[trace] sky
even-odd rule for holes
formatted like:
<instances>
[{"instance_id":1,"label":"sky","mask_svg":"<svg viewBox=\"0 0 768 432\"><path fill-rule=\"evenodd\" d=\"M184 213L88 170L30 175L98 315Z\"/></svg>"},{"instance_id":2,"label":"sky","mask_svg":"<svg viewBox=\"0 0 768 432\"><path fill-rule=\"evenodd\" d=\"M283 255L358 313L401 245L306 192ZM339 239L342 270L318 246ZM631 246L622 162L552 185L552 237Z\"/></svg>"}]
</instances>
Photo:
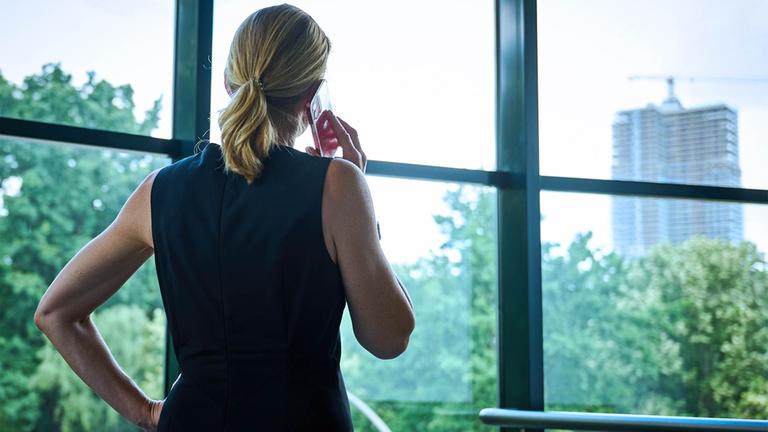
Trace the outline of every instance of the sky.
<instances>
[{"instance_id":1,"label":"sky","mask_svg":"<svg viewBox=\"0 0 768 432\"><path fill-rule=\"evenodd\" d=\"M768 25L768 1L658 0L631 1L621 0L541 0L538 9L538 24L540 171L542 175L607 178L611 176L612 122L616 111L645 107L648 103L660 104L668 94L665 80L628 80L633 75L671 75L696 78L676 80L675 92L685 108L724 103L737 110L742 182L743 187L768 189L768 89ZM594 230L594 246L611 249L611 199L606 196L544 192L541 197L543 239L562 243L576 232ZM761 250L768 251L768 206L745 205L745 238L757 243ZM720 77L737 78L764 78L762 82L711 79Z\"/></svg>"},{"instance_id":2,"label":"sky","mask_svg":"<svg viewBox=\"0 0 768 432\"><path fill-rule=\"evenodd\" d=\"M695 81L677 80L676 94L686 108L723 102L738 110L740 157L744 187L768 188L768 177L763 168L768 160L768 83L704 80L708 77L768 77L768 26L768 2L759 0L711 1L541 0L538 7L540 168L543 175L609 178L611 162L611 124L616 111L660 103L666 95L666 84L662 80L629 81L629 75L651 74L699 77ZM326 76L335 112L356 128L369 159L374 159L478 169L495 169L494 1L401 1L377 2L317 0L291 2L311 14L333 42ZM140 120L155 99L162 96L164 105L159 128L151 135L169 139L171 132L174 0L97 1L93 0L2 2L5 22L0 28L0 73L15 84L47 62L59 61L78 86L83 83L89 70L116 85L130 83L135 91L136 115ZM382 233L382 245L391 262L411 261L438 248L443 239L431 216L446 210L442 198L452 184L368 176ZM578 231L594 230L593 246L611 249L610 197L546 192L542 193L542 240L567 244ZM234 31L248 14L272 2L216 0L211 68L213 76L211 140L218 141L217 111L227 103L222 79L224 63ZM768 252L768 206L745 205L745 236ZM309 130L296 141L299 150L312 143Z\"/></svg>"}]
</instances>

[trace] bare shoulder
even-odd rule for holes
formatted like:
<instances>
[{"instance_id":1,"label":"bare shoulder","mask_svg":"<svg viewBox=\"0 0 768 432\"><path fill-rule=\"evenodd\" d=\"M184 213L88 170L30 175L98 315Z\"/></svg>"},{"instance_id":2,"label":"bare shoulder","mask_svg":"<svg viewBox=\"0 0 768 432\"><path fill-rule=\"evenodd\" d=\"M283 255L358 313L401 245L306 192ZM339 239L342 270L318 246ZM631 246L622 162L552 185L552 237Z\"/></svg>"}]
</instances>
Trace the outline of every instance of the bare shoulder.
<instances>
[{"instance_id":1,"label":"bare shoulder","mask_svg":"<svg viewBox=\"0 0 768 432\"><path fill-rule=\"evenodd\" d=\"M148 174L137 187L125 203L118 217L126 219L125 222L140 240L148 246L154 248L152 232L151 211L151 198L152 186L157 174L162 168L157 168Z\"/></svg>"},{"instance_id":2,"label":"bare shoulder","mask_svg":"<svg viewBox=\"0 0 768 432\"><path fill-rule=\"evenodd\" d=\"M341 158L335 158L331 160L328 170L328 175L337 182L341 181L344 185L344 180L349 181L355 181L364 180L364 175L360 168L348 160Z\"/></svg>"},{"instance_id":3,"label":"bare shoulder","mask_svg":"<svg viewBox=\"0 0 768 432\"><path fill-rule=\"evenodd\" d=\"M144 178L140 184L137 189L139 189L148 196L152 195L151 194L152 185L156 176L159 171L163 169L162 167L156 169L151 172Z\"/></svg>"},{"instance_id":4,"label":"bare shoulder","mask_svg":"<svg viewBox=\"0 0 768 432\"><path fill-rule=\"evenodd\" d=\"M336 158L330 162L326 176L323 198L323 220L324 234L329 253L334 258L338 257L339 245L342 249L351 242L367 239L369 230L375 232L375 218L373 204L364 173L354 164L344 159ZM363 247L357 244L356 248Z\"/></svg>"},{"instance_id":5,"label":"bare shoulder","mask_svg":"<svg viewBox=\"0 0 768 432\"><path fill-rule=\"evenodd\" d=\"M355 194L358 199L362 193L363 196L368 195L367 184L364 173L353 163L341 158L334 158L330 163L328 170L326 181L326 191L333 201L355 199Z\"/></svg>"}]
</instances>

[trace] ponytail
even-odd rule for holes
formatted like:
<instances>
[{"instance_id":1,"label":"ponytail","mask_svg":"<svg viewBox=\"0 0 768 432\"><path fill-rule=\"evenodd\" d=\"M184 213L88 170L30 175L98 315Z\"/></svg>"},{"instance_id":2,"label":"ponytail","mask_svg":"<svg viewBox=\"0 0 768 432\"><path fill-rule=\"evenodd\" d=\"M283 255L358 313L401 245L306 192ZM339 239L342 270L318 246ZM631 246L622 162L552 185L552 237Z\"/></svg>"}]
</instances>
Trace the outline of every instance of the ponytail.
<instances>
[{"instance_id":1,"label":"ponytail","mask_svg":"<svg viewBox=\"0 0 768 432\"><path fill-rule=\"evenodd\" d=\"M331 46L330 41L314 20L302 10L288 3L260 9L248 16L236 30L230 49L224 73L226 87L231 97L227 105L219 111L218 123L221 131L221 145L225 172L234 172L244 176L249 186L262 173L265 160L274 145L293 145L293 141L303 130L306 124L300 103L307 90L324 75Z\"/></svg>"},{"instance_id":2,"label":"ponytail","mask_svg":"<svg viewBox=\"0 0 768 432\"><path fill-rule=\"evenodd\" d=\"M220 113L218 124L221 130L222 146L222 152L225 164L225 172L233 172L243 175L249 185L260 175L263 167L263 161L267 156L273 144L277 139L277 133L269 118L265 92L250 78L234 92L229 103Z\"/></svg>"}]
</instances>

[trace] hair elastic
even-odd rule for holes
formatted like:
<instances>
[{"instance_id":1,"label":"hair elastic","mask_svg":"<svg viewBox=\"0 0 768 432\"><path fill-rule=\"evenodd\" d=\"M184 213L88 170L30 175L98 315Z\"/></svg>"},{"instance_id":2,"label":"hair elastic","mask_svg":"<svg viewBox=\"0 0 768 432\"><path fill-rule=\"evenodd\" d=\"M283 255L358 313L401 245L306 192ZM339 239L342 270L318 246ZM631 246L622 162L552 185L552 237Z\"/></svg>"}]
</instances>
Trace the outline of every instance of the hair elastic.
<instances>
[{"instance_id":1,"label":"hair elastic","mask_svg":"<svg viewBox=\"0 0 768 432\"><path fill-rule=\"evenodd\" d=\"M263 91L265 91L264 86L261 81L257 78L252 78L251 81L255 83L255 84L259 86L259 88Z\"/></svg>"}]
</instances>

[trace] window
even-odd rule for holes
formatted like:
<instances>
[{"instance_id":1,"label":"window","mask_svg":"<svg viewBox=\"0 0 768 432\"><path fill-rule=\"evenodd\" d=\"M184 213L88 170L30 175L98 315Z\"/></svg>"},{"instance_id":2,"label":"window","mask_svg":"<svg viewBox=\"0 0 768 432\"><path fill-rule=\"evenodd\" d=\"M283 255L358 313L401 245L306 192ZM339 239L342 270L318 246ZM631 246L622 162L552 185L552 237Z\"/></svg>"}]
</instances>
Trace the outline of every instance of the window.
<instances>
[{"instance_id":1,"label":"window","mask_svg":"<svg viewBox=\"0 0 768 432\"><path fill-rule=\"evenodd\" d=\"M409 291L417 314L417 329L413 334L407 351L395 360L379 361L356 343L347 314L342 325L342 370L352 406L356 430L369 430L371 421L358 404L364 403L393 430L482 430L477 415L480 409L497 404L496 323L496 268L495 193L492 188L377 177L368 177L377 217L381 225L382 245L399 278Z\"/></svg>"},{"instance_id":2,"label":"window","mask_svg":"<svg viewBox=\"0 0 768 432\"><path fill-rule=\"evenodd\" d=\"M335 109L358 129L371 162L367 170L386 253L414 299L418 324L407 353L393 361L377 361L354 341L348 316L342 323L344 372L356 430L374 430L379 419L393 430L487 430L477 419L479 409L487 407L766 418L766 348L768 199L767 184L762 168L768 158L766 112L765 3L757 0L717 1L527 0L370 3L306 0L296 4L317 19L334 43L327 74ZM32 314L43 289L68 258L112 219L129 192L150 170L192 154L192 142L209 128L205 113L211 112L210 139L219 142L217 112L228 101L222 85L224 61L234 30L247 15L266 5L220 0L213 2L59 2L42 1L5 7L0 50L0 304L0 430L123 430L132 428L85 387L33 327ZM178 374L151 259L114 298L95 312L94 318L118 361L153 398L163 397ZM674 100L665 102L668 76L674 76ZM313 144L308 130L295 144L300 149ZM172 85L189 103L172 104ZM655 78L627 80L637 74Z\"/></svg>"},{"instance_id":3,"label":"window","mask_svg":"<svg viewBox=\"0 0 768 432\"><path fill-rule=\"evenodd\" d=\"M0 299L3 309L0 319L0 389L0 406L4 407L0 419L0 430L124 430L131 425L106 404L73 372L43 333L38 330L32 319L40 298L63 266L78 250L110 224L131 192L150 171L170 162L164 157L77 146L2 139L0 145L0 243ZM120 366L152 397L161 399L163 388L163 365L165 350L165 317L154 268L154 260L149 259L116 294L94 312L93 319Z\"/></svg>"},{"instance_id":4,"label":"window","mask_svg":"<svg viewBox=\"0 0 768 432\"><path fill-rule=\"evenodd\" d=\"M544 334L545 400L548 409L710 417L763 418L762 410L755 403L766 391L768 368L761 359L768 355L768 334L764 331L768 318L768 265L765 258L768 206L686 200L625 197L544 192L542 196L542 275Z\"/></svg>"},{"instance_id":5,"label":"window","mask_svg":"<svg viewBox=\"0 0 768 432\"><path fill-rule=\"evenodd\" d=\"M767 355L764 327L768 320L768 267L765 260L768 207L764 196L740 188L765 188L768 183L761 167L768 158L764 142L768 132L763 121L768 85L764 62L752 53L762 51L766 33L754 14L768 11L764 3L746 0L728 3L701 1L661 2L540 0L537 4L538 87L540 171L542 184L541 214L544 406L549 410L587 411L715 417L765 418L765 411L754 402L766 396L768 371L758 359ZM701 200L720 193L730 201ZM659 183L650 185L599 180L603 179ZM684 186L680 184L725 187L716 189Z\"/></svg>"},{"instance_id":6,"label":"window","mask_svg":"<svg viewBox=\"0 0 768 432\"><path fill-rule=\"evenodd\" d=\"M370 159L478 169L492 169L494 165L494 2L397 1L372 4L341 0L332 2L307 0L293 3L311 15L331 39L332 46L326 76L334 110L358 130L363 147ZM223 0L215 2L215 12L212 69L211 141L219 142L218 111L226 105L228 98L223 85L223 72L230 44L236 28L249 14L272 3ZM309 128L296 142L296 149L314 145Z\"/></svg>"},{"instance_id":7,"label":"window","mask_svg":"<svg viewBox=\"0 0 768 432\"><path fill-rule=\"evenodd\" d=\"M75 0L64 2L52 0L39 0L27 2L9 2L3 6L4 25L0 29L0 80L0 116L159 137L170 138L173 100L174 22L175 2L170 0L159 1L143 0L102 2L91 0ZM90 108L95 104L110 104L117 112L117 117L106 121ZM52 104L59 109L51 109Z\"/></svg>"},{"instance_id":8,"label":"window","mask_svg":"<svg viewBox=\"0 0 768 432\"><path fill-rule=\"evenodd\" d=\"M768 31L760 18L768 15L768 4L760 1L741 0L733 2L701 1L543 0L538 2L538 52L541 171L543 175L746 187L765 188L768 184L763 168L768 160L768 126L764 120L768 107L768 61L758 53L765 51ZM737 142L739 159L728 159L725 153L726 141ZM707 173L713 163L729 171L729 176L710 177ZM722 129L723 119L727 119L728 135ZM673 86L669 87L666 76L674 76ZM612 119L618 114L626 119L620 123Z\"/></svg>"}]
</instances>

